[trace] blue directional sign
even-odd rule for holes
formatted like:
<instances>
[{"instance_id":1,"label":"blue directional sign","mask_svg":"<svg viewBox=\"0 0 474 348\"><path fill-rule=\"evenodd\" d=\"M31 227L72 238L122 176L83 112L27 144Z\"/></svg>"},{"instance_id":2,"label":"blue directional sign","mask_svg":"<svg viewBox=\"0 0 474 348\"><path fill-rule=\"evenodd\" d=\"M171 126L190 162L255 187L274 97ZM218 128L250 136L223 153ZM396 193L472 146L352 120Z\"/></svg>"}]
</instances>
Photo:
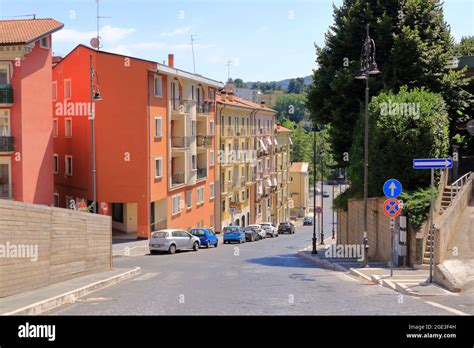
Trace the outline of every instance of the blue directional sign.
<instances>
[{"instance_id":1,"label":"blue directional sign","mask_svg":"<svg viewBox=\"0 0 474 348\"><path fill-rule=\"evenodd\" d=\"M390 179L385 182L385 183L383 187L383 191L385 195L389 198L395 198L399 196L402 192L402 186L400 182L398 180L394 179Z\"/></svg>"},{"instance_id":2,"label":"blue directional sign","mask_svg":"<svg viewBox=\"0 0 474 348\"><path fill-rule=\"evenodd\" d=\"M434 158L430 159L414 159L413 162L413 168L416 169L437 169L452 168L453 164L453 162L451 158Z\"/></svg>"}]
</instances>

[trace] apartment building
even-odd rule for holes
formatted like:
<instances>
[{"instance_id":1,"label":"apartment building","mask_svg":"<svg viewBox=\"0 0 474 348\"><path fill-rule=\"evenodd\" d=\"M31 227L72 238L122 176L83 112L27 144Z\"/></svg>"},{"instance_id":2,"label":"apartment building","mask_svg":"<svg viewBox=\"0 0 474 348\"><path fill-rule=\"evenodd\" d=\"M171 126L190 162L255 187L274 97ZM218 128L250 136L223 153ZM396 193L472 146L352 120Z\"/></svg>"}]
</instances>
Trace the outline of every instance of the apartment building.
<instances>
[{"instance_id":1,"label":"apartment building","mask_svg":"<svg viewBox=\"0 0 474 348\"><path fill-rule=\"evenodd\" d=\"M292 200L293 208L290 208L290 215L294 217L303 217L307 215L309 211L309 174L308 170L309 164L305 162L295 162L290 165L289 171L290 178L289 189L289 193Z\"/></svg>"},{"instance_id":2,"label":"apartment building","mask_svg":"<svg viewBox=\"0 0 474 348\"><path fill-rule=\"evenodd\" d=\"M273 198L274 214L278 223L288 221L290 216L290 209L293 208L293 201L289 194L289 181L290 183L289 169L291 165L290 160L290 156L292 143L290 135L291 135L291 130L284 127L279 124L275 124L275 147L275 151L274 158L277 183L276 191Z\"/></svg>"},{"instance_id":3,"label":"apartment building","mask_svg":"<svg viewBox=\"0 0 474 348\"><path fill-rule=\"evenodd\" d=\"M216 173L216 185L218 189L218 200L220 204L216 206L216 214L219 220L216 226L216 231L221 231L223 227L232 225L246 226L254 222L251 218L251 194L254 183L255 152L253 146L253 118L258 105L254 104L234 95L235 89L233 85L227 84L224 90L219 93L217 100L217 117L218 141L217 145L218 153L218 169Z\"/></svg>"},{"instance_id":4,"label":"apartment building","mask_svg":"<svg viewBox=\"0 0 474 348\"><path fill-rule=\"evenodd\" d=\"M211 227L214 223L214 114L216 89L224 86L219 82L174 68L174 55L168 55L168 66L147 60L92 49L80 44L53 67L54 115L54 134L55 201L58 206L72 208L97 202L98 212L112 217L114 231L135 234L140 238L148 238L152 231L164 228L188 228L200 225Z\"/></svg>"},{"instance_id":5,"label":"apartment building","mask_svg":"<svg viewBox=\"0 0 474 348\"><path fill-rule=\"evenodd\" d=\"M52 79L51 64L52 59L51 48L52 43L51 34L61 29L63 24L53 19L8 20L0 20L0 198L17 200L32 203L49 205L53 204L53 178L52 115L51 102L52 98L51 83Z\"/></svg>"}]
</instances>

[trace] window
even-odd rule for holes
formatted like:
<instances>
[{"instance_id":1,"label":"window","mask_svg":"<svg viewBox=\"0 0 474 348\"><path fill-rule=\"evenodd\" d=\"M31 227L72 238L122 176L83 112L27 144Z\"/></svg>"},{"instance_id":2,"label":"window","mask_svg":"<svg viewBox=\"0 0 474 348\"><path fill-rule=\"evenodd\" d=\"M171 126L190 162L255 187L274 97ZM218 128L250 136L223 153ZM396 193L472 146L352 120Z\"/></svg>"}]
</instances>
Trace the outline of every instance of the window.
<instances>
[{"instance_id":1,"label":"window","mask_svg":"<svg viewBox=\"0 0 474 348\"><path fill-rule=\"evenodd\" d=\"M162 176L162 158L160 157L156 158L155 159L155 178L161 178Z\"/></svg>"},{"instance_id":2,"label":"window","mask_svg":"<svg viewBox=\"0 0 474 348\"><path fill-rule=\"evenodd\" d=\"M180 212L181 212L181 194L177 194L177 195L172 196L172 214L176 214Z\"/></svg>"},{"instance_id":3,"label":"window","mask_svg":"<svg viewBox=\"0 0 474 348\"><path fill-rule=\"evenodd\" d=\"M225 212L226 202L224 199L222 202L222 212Z\"/></svg>"},{"instance_id":4,"label":"window","mask_svg":"<svg viewBox=\"0 0 474 348\"><path fill-rule=\"evenodd\" d=\"M73 175L73 160L72 156L65 156L65 163L66 171L66 175L71 176Z\"/></svg>"},{"instance_id":5,"label":"window","mask_svg":"<svg viewBox=\"0 0 474 348\"><path fill-rule=\"evenodd\" d=\"M47 36L40 39L40 47L43 48L48 48L50 47L49 42L49 37Z\"/></svg>"},{"instance_id":6,"label":"window","mask_svg":"<svg viewBox=\"0 0 474 348\"><path fill-rule=\"evenodd\" d=\"M0 136L10 136L10 110L6 109L0 109Z\"/></svg>"},{"instance_id":7,"label":"window","mask_svg":"<svg viewBox=\"0 0 474 348\"><path fill-rule=\"evenodd\" d=\"M209 155L209 164L210 166L214 166L215 164L215 157L214 150L210 150Z\"/></svg>"},{"instance_id":8,"label":"window","mask_svg":"<svg viewBox=\"0 0 474 348\"><path fill-rule=\"evenodd\" d=\"M71 79L65 79L64 82L64 99L70 99L72 95Z\"/></svg>"},{"instance_id":9,"label":"window","mask_svg":"<svg viewBox=\"0 0 474 348\"><path fill-rule=\"evenodd\" d=\"M222 115L221 118L221 135L223 135L224 128L225 124L225 115Z\"/></svg>"},{"instance_id":10,"label":"window","mask_svg":"<svg viewBox=\"0 0 474 348\"><path fill-rule=\"evenodd\" d=\"M154 96L157 97L162 97L162 77L158 75L155 75L154 82Z\"/></svg>"},{"instance_id":11,"label":"window","mask_svg":"<svg viewBox=\"0 0 474 348\"><path fill-rule=\"evenodd\" d=\"M10 83L9 66L9 64L7 63L0 63L0 85L5 85Z\"/></svg>"},{"instance_id":12,"label":"window","mask_svg":"<svg viewBox=\"0 0 474 348\"><path fill-rule=\"evenodd\" d=\"M204 187L202 186L198 188L197 189L197 204L201 204L204 203Z\"/></svg>"},{"instance_id":13,"label":"window","mask_svg":"<svg viewBox=\"0 0 474 348\"><path fill-rule=\"evenodd\" d=\"M162 136L162 117L155 117L154 120L154 134L155 138L163 137Z\"/></svg>"},{"instance_id":14,"label":"window","mask_svg":"<svg viewBox=\"0 0 474 348\"><path fill-rule=\"evenodd\" d=\"M210 121L209 128L209 135L215 135L215 128L214 121Z\"/></svg>"},{"instance_id":15,"label":"window","mask_svg":"<svg viewBox=\"0 0 474 348\"><path fill-rule=\"evenodd\" d=\"M123 203L112 203L112 220L119 223L123 223L124 221L124 210Z\"/></svg>"},{"instance_id":16,"label":"window","mask_svg":"<svg viewBox=\"0 0 474 348\"><path fill-rule=\"evenodd\" d=\"M197 121L193 120L191 122L191 135L194 136L196 135L196 122Z\"/></svg>"},{"instance_id":17,"label":"window","mask_svg":"<svg viewBox=\"0 0 474 348\"><path fill-rule=\"evenodd\" d=\"M52 100L55 101L57 100L57 82L55 81L53 81L52 86Z\"/></svg>"},{"instance_id":18,"label":"window","mask_svg":"<svg viewBox=\"0 0 474 348\"><path fill-rule=\"evenodd\" d=\"M70 118L66 118L65 121L65 137L67 138L71 138L72 136L72 119Z\"/></svg>"},{"instance_id":19,"label":"window","mask_svg":"<svg viewBox=\"0 0 474 348\"><path fill-rule=\"evenodd\" d=\"M59 195L58 193L54 193L53 198L53 206L55 207L59 207Z\"/></svg>"},{"instance_id":20,"label":"window","mask_svg":"<svg viewBox=\"0 0 474 348\"><path fill-rule=\"evenodd\" d=\"M54 154L53 157L53 162L54 174L58 174L59 170L59 156L56 154Z\"/></svg>"},{"instance_id":21,"label":"window","mask_svg":"<svg viewBox=\"0 0 474 348\"><path fill-rule=\"evenodd\" d=\"M192 190L188 190L190 191L186 191L186 205L187 209L190 209L192 206Z\"/></svg>"},{"instance_id":22,"label":"window","mask_svg":"<svg viewBox=\"0 0 474 348\"><path fill-rule=\"evenodd\" d=\"M53 119L53 137L57 137L58 135L58 121L57 119Z\"/></svg>"},{"instance_id":23,"label":"window","mask_svg":"<svg viewBox=\"0 0 474 348\"><path fill-rule=\"evenodd\" d=\"M208 91L209 97L208 99L212 101L216 100L215 99L215 90L213 88L209 88Z\"/></svg>"},{"instance_id":24,"label":"window","mask_svg":"<svg viewBox=\"0 0 474 348\"><path fill-rule=\"evenodd\" d=\"M191 164L192 168L190 169L195 170L197 169L196 164L196 155L192 154L194 155L191 155Z\"/></svg>"},{"instance_id":25,"label":"window","mask_svg":"<svg viewBox=\"0 0 474 348\"><path fill-rule=\"evenodd\" d=\"M215 195L215 185L214 183L210 183L209 187L210 189L210 199L213 199Z\"/></svg>"}]
</instances>

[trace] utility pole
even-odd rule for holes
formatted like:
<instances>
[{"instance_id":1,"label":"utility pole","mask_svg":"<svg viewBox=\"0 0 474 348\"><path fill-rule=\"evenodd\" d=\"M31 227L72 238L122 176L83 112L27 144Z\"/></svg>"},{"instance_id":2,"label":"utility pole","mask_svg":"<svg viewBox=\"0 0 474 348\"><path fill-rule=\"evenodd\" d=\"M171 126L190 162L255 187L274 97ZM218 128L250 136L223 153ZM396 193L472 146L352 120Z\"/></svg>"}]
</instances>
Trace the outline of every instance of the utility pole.
<instances>
[{"instance_id":1,"label":"utility pole","mask_svg":"<svg viewBox=\"0 0 474 348\"><path fill-rule=\"evenodd\" d=\"M230 77L230 66L232 65L232 61L229 60L226 65L228 69L228 77L227 81L229 81Z\"/></svg>"},{"instance_id":2,"label":"utility pole","mask_svg":"<svg viewBox=\"0 0 474 348\"><path fill-rule=\"evenodd\" d=\"M317 157L316 152L317 151L316 146L316 127L314 123L313 124L313 229L312 248L312 252L313 254L317 254L317 250L316 243L317 245L316 222L316 161Z\"/></svg>"},{"instance_id":3,"label":"utility pole","mask_svg":"<svg viewBox=\"0 0 474 348\"><path fill-rule=\"evenodd\" d=\"M200 35L191 35L191 40L190 44L192 49L193 63L193 69L194 73L196 73L195 58L194 46L194 42L198 40L194 39Z\"/></svg>"}]
</instances>

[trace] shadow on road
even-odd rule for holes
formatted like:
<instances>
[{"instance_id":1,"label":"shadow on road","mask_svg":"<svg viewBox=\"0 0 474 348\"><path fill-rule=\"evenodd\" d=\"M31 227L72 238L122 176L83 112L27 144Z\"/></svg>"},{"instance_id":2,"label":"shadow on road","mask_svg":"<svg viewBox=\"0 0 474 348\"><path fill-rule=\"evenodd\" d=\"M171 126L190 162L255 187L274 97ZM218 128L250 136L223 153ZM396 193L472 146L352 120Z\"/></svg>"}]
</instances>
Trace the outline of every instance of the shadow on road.
<instances>
[{"instance_id":1,"label":"shadow on road","mask_svg":"<svg viewBox=\"0 0 474 348\"><path fill-rule=\"evenodd\" d=\"M299 256L295 252L290 254L284 254L273 256L264 257L258 258L247 259L246 262L261 265L267 266L282 267L305 268L319 268L319 267L310 262L305 260Z\"/></svg>"}]
</instances>

